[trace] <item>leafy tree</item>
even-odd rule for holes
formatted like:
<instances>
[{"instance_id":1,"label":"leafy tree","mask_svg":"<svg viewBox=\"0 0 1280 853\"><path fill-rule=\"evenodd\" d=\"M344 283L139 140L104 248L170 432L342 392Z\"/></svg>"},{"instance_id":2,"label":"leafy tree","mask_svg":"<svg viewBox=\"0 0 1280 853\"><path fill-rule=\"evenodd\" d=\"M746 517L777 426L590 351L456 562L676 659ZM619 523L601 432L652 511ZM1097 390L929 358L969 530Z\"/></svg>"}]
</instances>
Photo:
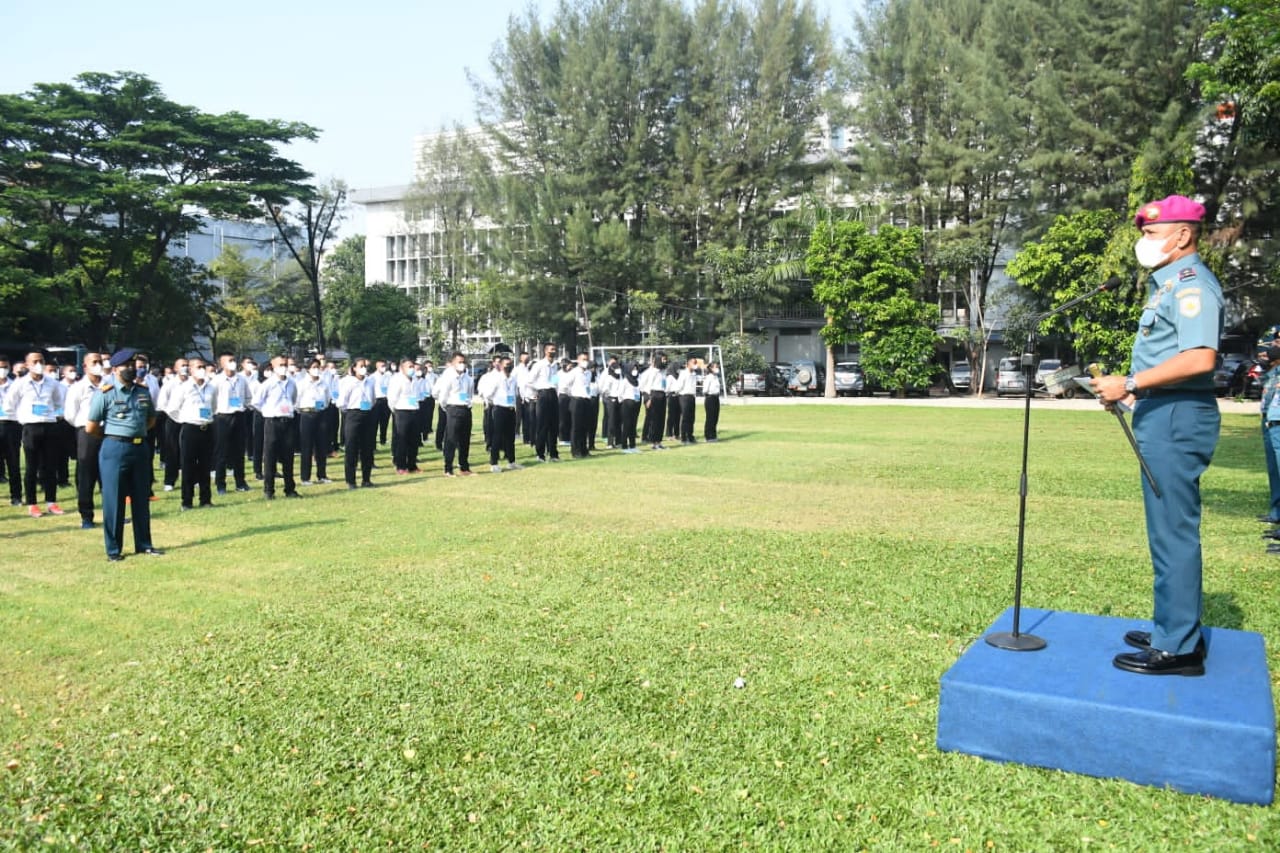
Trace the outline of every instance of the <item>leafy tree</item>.
<instances>
[{"instance_id":1,"label":"leafy tree","mask_svg":"<svg viewBox=\"0 0 1280 853\"><path fill-rule=\"evenodd\" d=\"M867 317L869 328L861 337L860 362L868 376L876 380L884 387L901 395L911 388L927 387L937 371L932 359L940 339L934 330L938 321L937 307L912 298L906 290L899 289L885 299L871 304Z\"/></svg>"},{"instance_id":2,"label":"leafy tree","mask_svg":"<svg viewBox=\"0 0 1280 853\"><path fill-rule=\"evenodd\" d=\"M861 221L820 222L812 233L804 264L812 283L813 298L824 307L826 323L820 332L827 350L827 396L834 397L835 346L861 344L863 365L869 375L892 390L902 390L916 373L917 346L926 339L936 342L937 312L912 297L912 288L920 281L922 238L920 228L902 229L886 224L873 233ZM931 316L934 324L926 328L927 336L893 329L896 325L922 323ZM868 343L872 349L872 360L866 358Z\"/></svg>"},{"instance_id":3,"label":"leafy tree","mask_svg":"<svg viewBox=\"0 0 1280 853\"><path fill-rule=\"evenodd\" d=\"M746 372L758 373L767 369L768 364L764 357L754 348L758 340L754 336L738 333L725 336L716 341L720 349L723 375L727 383L731 384L739 379Z\"/></svg>"},{"instance_id":4,"label":"leafy tree","mask_svg":"<svg viewBox=\"0 0 1280 853\"><path fill-rule=\"evenodd\" d=\"M267 322L263 306L268 277L264 264L247 258L239 247L229 244L210 265L209 273L218 283L219 294L207 305L203 326L210 339L211 355L224 351L247 353L265 348L267 343Z\"/></svg>"},{"instance_id":5,"label":"leafy tree","mask_svg":"<svg viewBox=\"0 0 1280 853\"><path fill-rule=\"evenodd\" d=\"M1052 304L1058 304L1080 296L1102 283L1105 254L1114 234L1121 223L1118 216L1110 211L1086 210L1056 218L1042 240L1024 245L1007 267L1007 272L1023 286ZM1098 360L1117 367L1127 364L1140 306L1125 289L1101 293L1070 311L1045 321L1040 332L1063 331L1071 335L1077 353L1082 359Z\"/></svg>"},{"instance_id":6,"label":"leafy tree","mask_svg":"<svg viewBox=\"0 0 1280 853\"><path fill-rule=\"evenodd\" d=\"M56 324L56 335L102 349L108 341L147 342L154 350L182 347L202 309L200 287L194 287L190 270L167 255L172 239L198 227L198 215L251 218L258 200L279 204L296 192L308 175L300 166L276 153L276 146L317 136L308 125L250 118L239 113L213 115L166 99L157 84L138 73L80 74L72 84L37 84L28 94L0 96L0 245L4 246L0 277L0 297L21 321L17 331L29 337L54 337L36 318Z\"/></svg>"},{"instance_id":7,"label":"leafy tree","mask_svg":"<svg viewBox=\"0 0 1280 853\"><path fill-rule=\"evenodd\" d=\"M365 236L354 235L345 239L335 247L321 271L322 303L322 315L325 319L325 338L328 345L346 346L344 319L348 316L349 309L359 298L365 287Z\"/></svg>"},{"instance_id":8,"label":"leafy tree","mask_svg":"<svg viewBox=\"0 0 1280 853\"><path fill-rule=\"evenodd\" d=\"M293 204L284 206L265 201L263 205L267 217L275 227L297 265L297 269L306 281L309 311L316 348L322 352L326 347L321 278L321 266L326 245L334 236L335 230L342 220L343 210L347 195L347 186L341 181L335 179L320 187L304 186L298 189L298 195ZM296 300L290 300L290 312L296 316L301 307ZM304 339L295 328L290 335L290 340L299 341Z\"/></svg>"},{"instance_id":9,"label":"leafy tree","mask_svg":"<svg viewBox=\"0 0 1280 853\"><path fill-rule=\"evenodd\" d=\"M344 341L345 347L351 355L392 360L417 355L419 349L417 307L413 298L397 287L385 284L375 284L364 288L358 296L346 309L340 323L345 332Z\"/></svg>"}]
</instances>

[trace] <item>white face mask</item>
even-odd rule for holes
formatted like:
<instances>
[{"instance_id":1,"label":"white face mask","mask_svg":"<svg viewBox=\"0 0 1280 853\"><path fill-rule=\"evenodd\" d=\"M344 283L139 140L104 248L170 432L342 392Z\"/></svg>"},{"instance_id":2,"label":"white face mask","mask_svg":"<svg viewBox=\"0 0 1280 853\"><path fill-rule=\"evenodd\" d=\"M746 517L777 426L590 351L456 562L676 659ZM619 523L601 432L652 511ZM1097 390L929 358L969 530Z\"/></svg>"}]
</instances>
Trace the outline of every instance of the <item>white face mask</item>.
<instances>
[{"instance_id":1,"label":"white face mask","mask_svg":"<svg viewBox=\"0 0 1280 853\"><path fill-rule=\"evenodd\" d=\"M367 367L362 365L355 367L355 372L357 377L365 377L367 374Z\"/></svg>"},{"instance_id":2,"label":"white face mask","mask_svg":"<svg viewBox=\"0 0 1280 853\"><path fill-rule=\"evenodd\" d=\"M1161 266L1174 253L1170 251L1163 251L1162 247L1169 238L1149 237L1144 236L1135 243L1135 254L1139 264L1144 268L1151 269Z\"/></svg>"},{"instance_id":3,"label":"white face mask","mask_svg":"<svg viewBox=\"0 0 1280 853\"><path fill-rule=\"evenodd\" d=\"M578 364L579 369L586 370L588 366L588 362L583 361L579 361Z\"/></svg>"},{"instance_id":4,"label":"white face mask","mask_svg":"<svg viewBox=\"0 0 1280 853\"><path fill-rule=\"evenodd\" d=\"M277 377L281 378L285 378L287 375L287 368L284 366L279 366L274 369L274 373Z\"/></svg>"},{"instance_id":5,"label":"white face mask","mask_svg":"<svg viewBox=\"0 0 1280 853\"><path fill-rule=\"evenodd\" d=\"M99 364L91 364L87 370L88 374L95 377L101 377L104 372L102 366Z\"/></svg>"},{"instance_id":6,"label":"white face mask","mask_svg":"<svg viewBox=\"0 0 1280 853\"><path fill-rule=\"evenodd\" d=\"M202 381L206 379L207 373L205 367L198 367L194 370L193 377L197 380Z\"/></svg>"},{"instance_id":7,"label":"white face mask","mask_svg":"<svg viewBox=\"0 0 1280 853\"><path fill-rule=\"evenodd\" d=\"M179 377L184 377L189 375L189 370L188 366L182 366L178 368L177 373Z\"/></svg>"},{"instance_id":8,"label":"white face mask","mask_svg":"<svg viewBox=\"0 0 1280 853\"><path fill-rule=\"evenodd\" d=\"M454 366L456 370L459 374L465 373L467 368L465 364L458 364Z\"/></svg>"},{"instance_id":9,"label":"white face mask","mask_svg":"<svg viewBox=\"0 0 1280 853\"><path fill-rule=\"evenodd\" d=\"M308 371L309 375L313 377L319 377L321 372L319 368L310 368Z\"/></svg>"}]
</instances>

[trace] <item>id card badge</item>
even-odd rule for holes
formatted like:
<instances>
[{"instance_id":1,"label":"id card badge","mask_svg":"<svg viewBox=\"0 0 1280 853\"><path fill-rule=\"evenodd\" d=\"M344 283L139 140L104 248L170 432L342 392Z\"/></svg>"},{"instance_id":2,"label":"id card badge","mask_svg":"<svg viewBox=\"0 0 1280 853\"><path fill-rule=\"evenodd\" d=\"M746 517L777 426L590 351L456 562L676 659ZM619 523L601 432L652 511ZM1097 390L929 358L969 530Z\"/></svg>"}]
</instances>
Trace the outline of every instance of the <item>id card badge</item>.
<instances>
[{"instance_id":1,"label":"id card badge","mask_svg":"<svg viewBox=\"0 0 1280 853\"><path fill-rule=\"evenodd\" d=\"M664 376L657 381L656 386L657 390L663 391L665 392L667 382Z\"/></svg>"},{"instance_id":2,"label":"id card badge","mask_svg":"<svg viewBox=\"0 0 1280 853\"><path fill-rule=\"evenodd\" d=\"M211 409L207 406L201 406L198 411L198 416L203 420L207 420L211 419Z\"/></svg>"},{"instance_id":3,"label":"id card badge","mask_svg":"<svg viewBox=\"0 0 1280 853\"><path fill-rule=\"evenodd\" d=\"M32 403L32 415L39 417L48 417L50 408L48 404L40 403Z\"/></svg>"},{"instance_id":4,"label":"id card badge","mask_svg":"<svg viewBox=\"0 0 1280 853\"><path fill-rule=\"evenodd\" d=\"M372 403L368 400L362 399L359 405L359 409L362 411L370 411L372 407Z\"/></svg>"},{"instance_id":5,"label":"id card badge","mask_svg":"<svg viewBox=\"0 0 1280 853\"><path fill-rule=\"evenodd\" d=\"M514 395L509 394L505 396L505 405L510 406L515 406L515 400Z\"/></svg>"},{"instance_id":6,"label":"id card badge","mask_svg":"<svg viewBox=\"0 0 1280 853\"><path fill-rule=\"evenodd\" d=\"M285 402L280 404L279 409L279 414L287 416L292 414L292 407L289 403Z\"/></svg>"},{"instance_id":7,"label":"id card badge","mask_svg":"<svg viewBox=\"0 0 1280 853\"><path fill-rule=\"evenodd\" d=\"M340 393L338 388L333 388L330 394L330 398L336 403L339 399Z\"/></svg>"},{"instance_id":8,"label":"id card badge","mask_svg":"<svg viewBox=\"0 0 1280 853\"><path fill-rule=\"evenodd\" d=\"M588 386L588 393L590 397L594 397L598 396L599 391L597 383L590 383Z\"/></svg>"},{"instance_id":9,"label":"id card badge","mask_svg":"<svg viewBox=\"0 0 1280 853\"><path fill-rule=\"evenodd\" d=\"M417 405L419 401L419 397L416 393L412 393L408 395L408 400L412 405Z\"/></svg>"},{"instance_id":10,"label":"id card badge","mask_svg":"<svg viewBox=\"0 0 1280 853\"><path fill-rule=\"evenodd\" d=\"M632 386L631 399L634 401L639 401L641 398L641 392L638 386Z\"/></svg>"},{"instance_id":11,"label":"id card badge","mask_svg":"<svg viewBox=\"0 0 1280 853\"><path fill-rule=\"evenodd\" d=\"M238 408L242 406L243 401L242 397L238 396L230 396L228 399L228 405L233 408Z\"/></svg>"},{"instance_id":12,"label":"id card badge","mask_svg":"<svg viewBox=\"0 0 1280 853\"><path fill-rule=\"evenodd\" d=\"M317 411L323 410L326 406L326 402L323 397L315 399L314 408Z\"/></svg>"},{"instance_id":13,"label":"id card badge","mask_svg":"<svg viewBox=\"0 0 1280 853\"><path fill-rule=\"evenodd\" d=\"M471 394L467 392L459 392L458 397L460 404L465 405L469 405L471 402Z\"/></svg>"}]
</instances>

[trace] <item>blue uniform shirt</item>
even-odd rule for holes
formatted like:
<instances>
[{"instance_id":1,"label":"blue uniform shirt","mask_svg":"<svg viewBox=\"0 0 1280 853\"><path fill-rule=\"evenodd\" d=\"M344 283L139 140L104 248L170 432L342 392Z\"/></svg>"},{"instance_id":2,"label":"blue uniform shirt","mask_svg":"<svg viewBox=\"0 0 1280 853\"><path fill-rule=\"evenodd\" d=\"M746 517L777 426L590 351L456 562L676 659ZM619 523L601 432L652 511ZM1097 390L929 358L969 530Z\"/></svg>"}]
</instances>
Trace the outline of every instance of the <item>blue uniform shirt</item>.
<instances>
[{"instance_id":1,"label":"blue uniform shirt","mask_svg":"<svg viewBox=\"0 0 1280 853\"><path fill-rule=\"evenodd\" d=\"M1280 379L1280 364L1266 371L1263 377L1263 391L1260 408L1264 421L1273 421L1280 420Z\"/></svg>"},{"instance_id":2,"label":"blue uniform shirt","mask_svg":"<svg viewBox=\"0 0 1280 853\"><path fill-rule=\"evenodd\" d=\"M1138 333L1132 350L1131 369L1135 373L1162 363L1180 352L1203 347L1218 350L1223 323L1223 299L1220 285L1213 273L1203 264L1198 254L1191 254L1150 273L1151 292L1140 319ZM1214 391L1213 374L1209 372L1167 387L1167 390Z\"/></svg>"},{"instance_id":3,"label":"blue uniform shirt","mask_svg":"<svg viewBox=\"0 0 1280 853\"><path fill-rule=\"evenodd\" d=\"M149 392L145 387L134 385L127 392L112 386L95 389L88 411L88 420L101 424L105 435L129 438L145 438L148 430L148 421L154 417L154 405Z\"/></svg>"}]
</instances>

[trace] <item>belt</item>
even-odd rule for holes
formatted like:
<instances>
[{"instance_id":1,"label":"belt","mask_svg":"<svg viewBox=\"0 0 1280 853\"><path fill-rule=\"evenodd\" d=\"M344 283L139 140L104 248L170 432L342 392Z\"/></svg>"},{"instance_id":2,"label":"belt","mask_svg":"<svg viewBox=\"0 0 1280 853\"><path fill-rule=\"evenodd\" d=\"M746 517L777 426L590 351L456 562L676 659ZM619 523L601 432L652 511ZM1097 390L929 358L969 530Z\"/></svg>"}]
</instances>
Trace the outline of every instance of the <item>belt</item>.
<instances>
[{"instance_id":1,"label":"belt","mask_svg":"<svg viewBox=\"0 0 1280 853\"><path fill-rule=\"evenodd\" d=\"M1263 422L1266 428L1272 428L1280 425L1280 420L1272 420Z\"/></svg>"},{"instance_id":2,"label":"belt","mask_svg":"<svg viewBox=\"0 0 1280 853\"><path fill-rule=\"evenodd\" d=\"M208 430L211 424L207 423L196 424L192 423L185 423L185 422L181 425L184 427L191 427L199 430L204 431Z\"/></svg>"},{"instance_id":3,"label":"belt","mask_svg":"<svg viewBox=\"0 0 1280 853\"><path fill-rule=\"evenodd\" d=\"M144 437L131 437L112 435L106 435L105 438L124 443L135 445L140 445L144 441Z\"/></svg>"}]
</instances>

